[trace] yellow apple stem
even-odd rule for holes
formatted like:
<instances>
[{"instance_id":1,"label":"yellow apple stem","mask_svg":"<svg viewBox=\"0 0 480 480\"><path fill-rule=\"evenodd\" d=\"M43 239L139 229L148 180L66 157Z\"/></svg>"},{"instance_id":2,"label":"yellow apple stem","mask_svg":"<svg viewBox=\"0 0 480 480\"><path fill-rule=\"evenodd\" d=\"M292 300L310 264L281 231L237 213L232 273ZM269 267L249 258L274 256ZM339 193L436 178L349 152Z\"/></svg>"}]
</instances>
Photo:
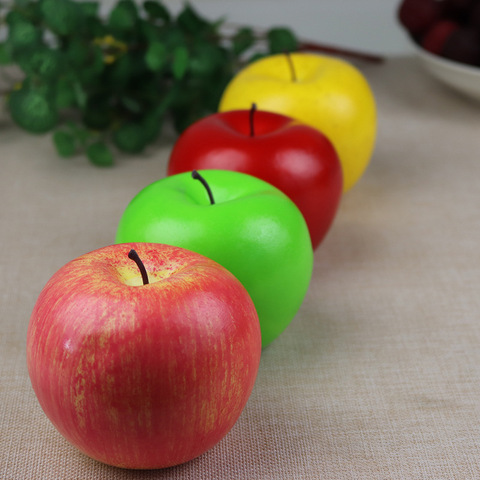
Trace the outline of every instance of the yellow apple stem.
<instances>
[{"instance_id":1,"label":"yellow apple stem","mask_svg":"<svg viewBox=\"0 0 480 480\"><path fill-rule=\"evenodd\" d=\"M297 80L296 73L293 61L289 52L285 52L286 57L290 68L291 74L292 82L296 82Z\"/></svg>"},{"instance_id":2,"label":"yellow apple stem","mask_svg":"<svg viewBox=\"0 0 480 480\"><path fill-rule=\"evenodd\" d=\"M146 269L137 252L133 249L131 249L128 254L128 257L133 260L134 260L138 267L140 271L142 278L143 283L144 285L149 284L148 274L147 273Z\"/></svg>"},{"instance_id":3,"label":"yellow apple stem","mask_svg":"<svg viewBox=\"0 0 480 480\"><path fill-rule=\"evenodd\" d=\"M204 178L195 170L193 170L192 173L192 178L193 178L200 181L205 188L207 192L209 197L210 203L212 206L215 202L214 201L213 194L210 187Z\"/></svg>"},{"instance_id":4,"label":"yellow apple stem","mask_svg":"<svg viewBox=\"0 0 480 480\"><path fill-rule=\"evenodd\" d=\"M249 119L250 125L250 137L254 137L255 135L254 122L254 118L255 112L257 108L256 103L252 103L252 105L250 111Z\"/></svg>"}]
</instances>

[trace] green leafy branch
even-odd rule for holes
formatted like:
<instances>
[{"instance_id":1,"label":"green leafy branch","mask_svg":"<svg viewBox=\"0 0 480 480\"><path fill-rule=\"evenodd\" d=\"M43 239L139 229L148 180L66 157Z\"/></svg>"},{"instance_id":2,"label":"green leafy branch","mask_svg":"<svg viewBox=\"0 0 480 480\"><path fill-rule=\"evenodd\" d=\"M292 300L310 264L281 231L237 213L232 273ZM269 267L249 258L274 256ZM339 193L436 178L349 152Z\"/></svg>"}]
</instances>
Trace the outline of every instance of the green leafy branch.
<instances>
[{"instance_id":1,"label":"green leafy branch","mask_svg":"<svg viewBox=\"0 0 480 480\"><path fill-rule=\"evenodd\" d=\"M298 49L298 40L288 28L273 28L261 35L249 27L238 27L228 36L221 32L224 20L212 22L202 17L188 3L175 17L160 0L148 0L139 5L132 0L119 0L106 17L100 16L98 1L48 0L15 0L10 7L0 8L0 17L6 40L0 43L0 65L15 65L21 69L22 79L9 87L6 96L6 104L14 122L29 133L53 132L53 140L59 155L66 158L83 151L92 163L103 166L114 164L114 149L133 154L141 152L161 135L162 125L169 118L178 133L200 118L215 111L225 86L241 65L263 55Z\"/></svg>"}]
</instances>

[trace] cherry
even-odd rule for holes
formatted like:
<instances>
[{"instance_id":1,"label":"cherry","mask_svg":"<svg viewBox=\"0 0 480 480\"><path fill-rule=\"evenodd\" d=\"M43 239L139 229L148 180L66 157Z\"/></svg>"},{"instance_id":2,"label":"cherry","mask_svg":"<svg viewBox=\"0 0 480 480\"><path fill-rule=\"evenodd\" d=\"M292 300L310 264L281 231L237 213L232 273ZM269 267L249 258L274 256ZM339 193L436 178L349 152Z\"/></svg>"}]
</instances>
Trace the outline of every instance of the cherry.
<instances>
[{"instance_id":1,"label":"cherry","mask_svg":"<svg viewBox=\"0 0 480 480\"><path fill-rule=\"evenodd\" d=\"M400 5L397 14L400 23L414 36L420 35L427 31L430 27L440 19L444 11L446 4L446 0L404 0Z\"/></svg>"},{"instance_id":2,"label":"cherry","mask_svg":"<svg viewBox=\"0 0 480 480\"><path fill-rule=\"evenodd\" d=\"M458 62L473 65L480 65L480 32L470 27L461 27L452 33L446 41L442 54L445 57Z\"/></svg>"},{"instance_id":3,"label":"cherry","mask_svg":"<svg viewBox=\"0 0 480 480\"><path fill-rule=\"evenodd\" d=\"M472 27L478 31L480 31L480 0L478 0L472 7L469 17L469 23Z\"/></svg>"},{"instance_id":4,"label":"cherry","mask_svg":"<svg viewBox=\"0 0 480 480\"><path fill-rule=\"evenodd\" d=\"M460 25L456 22L449 20L440 20L429 29L422 39L421 44L423 48L431 53L439 55L441 54L447 41L454 32L460 28Z\"/></svg>"},{"instance_id":5,"label":"cherry","mask_svg":"<svg viewBox=\"0 0 480 480\"><path fill-rule=\"evenodd\" d=\"M469 12L476 0L447 0L446 5L446 10L445 15L449 18L458 20L463 22L467 20L469 15Z\"/></svg>"},{"instance_id":6,"label":"cherry","mask_svg":"<svg viewBox=\"0 0 480 480\"><path fill-rule=\"evenodd\" d=\"M480 0L403 0L398 8L397 15L399 21L416 43L429 52L462 63L480 66Z\"/></svg>"}]
</instances>

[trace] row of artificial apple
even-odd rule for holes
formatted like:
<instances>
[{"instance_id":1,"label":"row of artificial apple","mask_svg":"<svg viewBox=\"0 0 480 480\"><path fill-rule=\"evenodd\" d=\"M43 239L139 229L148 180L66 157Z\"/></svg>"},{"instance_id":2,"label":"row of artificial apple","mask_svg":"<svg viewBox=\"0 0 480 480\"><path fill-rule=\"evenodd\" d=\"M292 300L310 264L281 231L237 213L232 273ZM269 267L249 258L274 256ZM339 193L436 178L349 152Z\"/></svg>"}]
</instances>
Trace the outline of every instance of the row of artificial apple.
<instances>
[{"instance_id":1,"label":"row of artificial apple","mask_svg":"<svg viewBox=\"0 0 480 480\"><path fill-rule=\"evenodd\" d=\"M375 104L367 82L355 68L341 60L309 54L276 55L257 61L239 73L225 90L219 112L192 125L174 144L166 177L144 188L127 207L118 226L115 245L102 248L69 262L50 279L37 300L27 334L28 367L32 384L43 410L59 431L84 453L105 463L128 468L161 468L186 462L211 448L229 431L241 413L253 388L262 349L280 335L298 311L309 285L313 263L313 250L319 245L333 221L342 194L358 180L369 162L375 135Z\"/></svg>"}]
</instances>

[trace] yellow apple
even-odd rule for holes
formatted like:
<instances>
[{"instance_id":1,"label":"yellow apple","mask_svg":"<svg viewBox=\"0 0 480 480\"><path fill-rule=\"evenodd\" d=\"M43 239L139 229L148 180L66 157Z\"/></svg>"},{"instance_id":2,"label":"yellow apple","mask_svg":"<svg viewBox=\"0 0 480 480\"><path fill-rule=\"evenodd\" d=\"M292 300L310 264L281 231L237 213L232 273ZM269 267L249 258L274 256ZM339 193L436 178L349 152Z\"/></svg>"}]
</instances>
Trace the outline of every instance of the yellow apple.
<instances>
[{"instance_id":1,"label":"yellow apple","mask_svg":"<svg viewBox=\"0 0 480 480\"><path fill-rule=\"evenodd\" d=\"M368 82L360 71L348 62L330 56L307 53L293 53L268 56L251 63L239 72L228 84L222 96L219 106L219 111L225 111L250 108L254 102L258 109L284 114L316 128L328 137L335 147L341 163L343 172L343 192L347 191L360 179L368 165L374 148L376 133L376 109L374 96Z\"/></svg>"}]
</instances>

